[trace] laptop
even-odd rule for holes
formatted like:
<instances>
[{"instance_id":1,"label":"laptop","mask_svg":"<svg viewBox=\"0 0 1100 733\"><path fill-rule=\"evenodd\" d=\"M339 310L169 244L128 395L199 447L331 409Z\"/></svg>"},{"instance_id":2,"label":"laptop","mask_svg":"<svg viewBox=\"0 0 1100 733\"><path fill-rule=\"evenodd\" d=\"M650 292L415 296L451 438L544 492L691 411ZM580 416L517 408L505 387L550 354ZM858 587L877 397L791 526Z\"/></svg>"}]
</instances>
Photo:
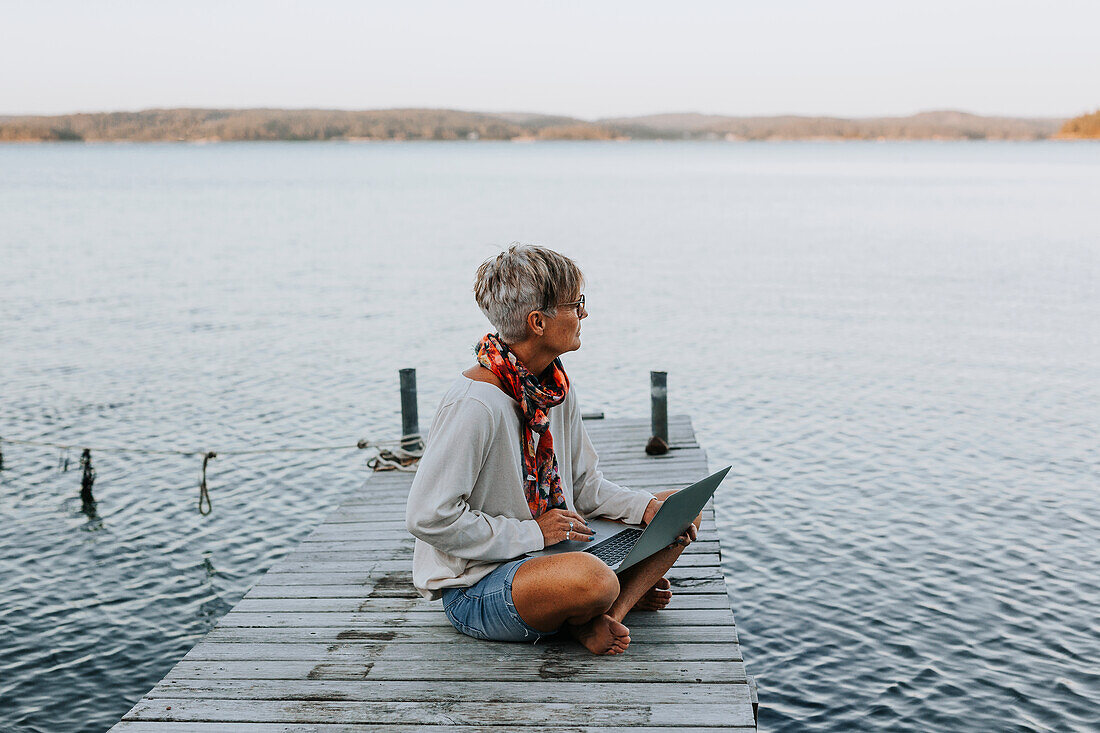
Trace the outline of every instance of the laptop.
<instances>
[{"instance_id":1,"label":"laptop","mask_svg":"<svg viewBox=\"0 0 1100 733\"><path fill-rule=\"evenodd\" d=\"M595 533L590 541L566 540L540 551L527 554L532 557L579 551L591 553L603 561L616 573L620 573L668 546L682 533L700 512L731 468L729 466L677 492L666 499L648 526L630 525L610 520L592 519L586 522Z\"/></svg>"}]
</instances>

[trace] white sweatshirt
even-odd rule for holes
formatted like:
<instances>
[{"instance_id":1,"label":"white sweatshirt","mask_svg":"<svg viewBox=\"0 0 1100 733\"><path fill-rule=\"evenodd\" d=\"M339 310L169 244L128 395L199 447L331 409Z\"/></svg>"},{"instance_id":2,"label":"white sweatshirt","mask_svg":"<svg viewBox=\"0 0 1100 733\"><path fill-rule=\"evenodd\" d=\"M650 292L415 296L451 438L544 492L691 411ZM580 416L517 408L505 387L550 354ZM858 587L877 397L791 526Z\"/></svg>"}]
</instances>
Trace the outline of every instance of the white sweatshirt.
<instances>
[{"instance_id":1,"label":"white sweatshirt","mask_svg":"<svg viewBox=\"0 0 1100 733\"><path fill-rule=\"evenodd\" d=\"M545 547L541 529L532 517L525 495L522 468L520 406L497 386L462 377L444 394L426 440L426 448L411 486L406 513L406 527L416 538L413 563L413 583L422 595L432 600L440 598L442 588L472 586L504 562ZM572 387L563 403L550 409L550 427L567 507L587 518L602 517L639 524L653 494L643 491L627 489L605 479L598 467L598 457L584 427L575 391Z\"/></svg>"}]
</instances>

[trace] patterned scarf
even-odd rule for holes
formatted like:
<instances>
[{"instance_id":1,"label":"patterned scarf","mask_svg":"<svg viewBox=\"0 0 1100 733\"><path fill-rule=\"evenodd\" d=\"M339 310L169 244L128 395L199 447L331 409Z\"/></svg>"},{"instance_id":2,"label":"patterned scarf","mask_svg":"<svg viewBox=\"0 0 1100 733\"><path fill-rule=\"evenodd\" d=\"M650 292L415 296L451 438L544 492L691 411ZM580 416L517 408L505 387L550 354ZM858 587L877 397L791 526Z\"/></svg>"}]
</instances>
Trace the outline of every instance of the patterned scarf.
<instances>
[{"instance_id":1,"label":"patterned scarf","mask_svg":"<svg viewBox=\"0 0 1100 733\"><path fill-rule=\"evenodd\" d=\"M558 358L549 367L547 376L542 379L528 371L496 334L487 334L477 345L477 359L480 364L494 373L502 382L507 393L520 404L523 416L523 463L526 476L525 493L533 517L537 517L550 509L566 507L559 470L554 452L548 412L549 408L563 402L569 390L569 380Z\"/></svg>"}]
</instances>

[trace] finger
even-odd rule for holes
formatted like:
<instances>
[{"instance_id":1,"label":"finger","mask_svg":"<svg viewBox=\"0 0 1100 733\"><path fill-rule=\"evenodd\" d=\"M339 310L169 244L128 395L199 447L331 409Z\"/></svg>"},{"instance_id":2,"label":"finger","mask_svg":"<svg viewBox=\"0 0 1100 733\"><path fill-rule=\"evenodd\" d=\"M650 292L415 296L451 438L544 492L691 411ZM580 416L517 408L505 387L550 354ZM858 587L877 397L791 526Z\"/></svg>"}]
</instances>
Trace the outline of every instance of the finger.
<instances>
[{"instance_id":1,"label":"finger","mask_svg":"<svg viewBox=\"0 0 1100 733\"><path fill-rule=\"evenodd\" d=\"M587 526L585 518L577 512L568 510L563 510L563 514L573 520L580 523L582 525Z\"/></svg>"},{"instance_id":2,"label":"finger","mask_svg":"<svg viewBox=\"0 0 1100 733\"><path fill-rule=\"evenodd\" d=\"M560 521L560 527L562 532L571 532L571 538L575 538L588 537L594 534L594 531L582 522L579 522L575 519L565 519Z\"/></svg>"},{"instance_id":3,"label":"finger","mask_svg":"<svg viewBox=\"0 0 1100 733\"><path fill-rule=\"evenodd\" d=\"M578 532L583 532L587 534L591 534L595 532L589 528L584 518L575 512L569 511L563 511L566 525L571 521L573 522L573 531Z\"/></svg>"}]
</instances>

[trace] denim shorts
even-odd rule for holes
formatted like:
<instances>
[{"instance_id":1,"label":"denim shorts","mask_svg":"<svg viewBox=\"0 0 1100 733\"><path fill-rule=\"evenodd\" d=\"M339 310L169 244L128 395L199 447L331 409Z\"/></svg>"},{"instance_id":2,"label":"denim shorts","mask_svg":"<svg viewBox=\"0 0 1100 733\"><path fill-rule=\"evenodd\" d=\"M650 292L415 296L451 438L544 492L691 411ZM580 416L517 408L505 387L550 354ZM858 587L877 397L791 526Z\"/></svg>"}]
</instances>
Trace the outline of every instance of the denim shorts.
<instances>
[{"instance_id":1,"label":"denim shorts","mask_svg":"<svg viewBox=\"0 0 1100 733\"><path fill-rule=\"evenodd\" d=\"M531 627L520 618L512 599L512 581L520 565L531 558L521 558L501 565L473 586L462 588L446 588L442 592L445 613L454 627L461 632L478 639L504 641L526 641L535 643L558 632L541 632Z\"/></svg>"}]
</instances>

